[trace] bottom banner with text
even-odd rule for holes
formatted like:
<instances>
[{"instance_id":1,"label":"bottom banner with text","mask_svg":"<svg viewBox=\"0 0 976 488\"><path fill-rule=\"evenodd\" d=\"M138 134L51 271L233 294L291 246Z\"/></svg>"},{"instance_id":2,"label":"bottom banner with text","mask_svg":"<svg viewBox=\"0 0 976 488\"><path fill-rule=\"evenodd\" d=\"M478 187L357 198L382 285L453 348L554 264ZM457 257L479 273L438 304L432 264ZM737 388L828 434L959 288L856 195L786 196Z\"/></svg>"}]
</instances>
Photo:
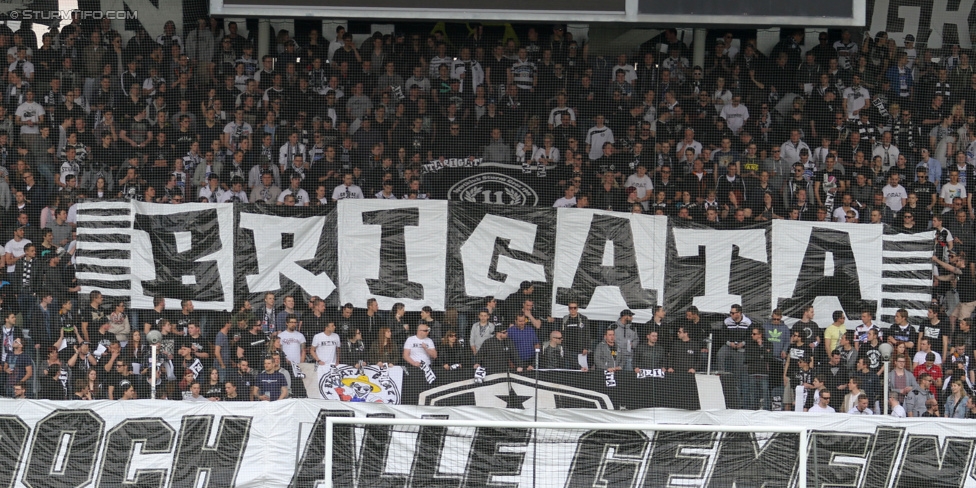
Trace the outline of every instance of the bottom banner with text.
<instances>
[{"instance_id":1,"label":"bottom banner with text","mask_svg":"<svg viewBox=\"0 0 976 488\"><path fill-rule=\"evenodd\" d=\"M971 421L728 411L684 411L665 409L626 411L575 409L538 411L539 422L669 425L674 431L638 431L335 425L334 432L333 480L336 486L559 486L663 486L674 483L711 486L796 486L799 462L797 434L682 432L681 425L762 426L809 426L808 486L976 486L973 470L974 440ZM272 403L132 401L63 402L0 400L0 486L32 487L119 486L161 487L206 486L262 487L318 487L325 478L326 420L330 416L513 422L533 420L532 410L398 406L316 400L289 400Z\"/></svg>"}]
</instances>

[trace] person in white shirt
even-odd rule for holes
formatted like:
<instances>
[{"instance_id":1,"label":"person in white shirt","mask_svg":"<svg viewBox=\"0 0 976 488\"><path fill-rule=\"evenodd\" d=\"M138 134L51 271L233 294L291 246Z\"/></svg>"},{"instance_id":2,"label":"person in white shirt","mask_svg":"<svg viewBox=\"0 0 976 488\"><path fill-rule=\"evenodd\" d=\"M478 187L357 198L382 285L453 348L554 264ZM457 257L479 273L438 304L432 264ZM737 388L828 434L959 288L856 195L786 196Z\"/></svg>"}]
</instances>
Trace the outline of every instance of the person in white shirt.
<instances>
[{"instance_id":1,"label":"person in white shirt","mask_svg":"<svg viewBox=\"0 0 976 488\"><path fill-rule=\"evenodd\" d=\"M325 330L316 334L313 338L313 342L312 347L309 351L313 358L320 374L327 372L335 366L339 364L341 343L339 335L335 333L335 324L334 320L329 320L326 325Z\"/></svg>"},{"instance_id":2,"label":"person in white shirt","mask_svg":"<svg viewBox=\"0 0 976 488\"><path fill-rule=\"evenodd\" d=\"M882 135L882 142L876 146L873 151L873 156L881 156L883 164L882 169L886 172L896 165L896 163L900 154L899 148L892 144L892 133L889 131L885 131Z\"/></svg>"},{"instance_id":3,"label":"person in white shirt","mask_svg":"<svg viewBox=\"0 0 976 488\"><path fill-rule=\"evenodd\" d=\"M908 196L907 192L903 186L899 184L899 173L892 172L889 176L888 184L882 189L884 196L886 206L895 212L899 212L903 208L907 201Z\"/></svg>"},{"instance_id":4,"label":"person in white shirt","mask_svg":"<svg viewBox=\"0 0 976 488\"><path fill-rule=\"evenodd\" d=\"M859 214L858 210L852 207L853 199L852 195L849 193L845 193L842 198L842 205L834 210L833 215L833 221L836 222L843 223L847 222L848 212L852 212L855 220L859 219Z\"/></svg>"},{"instance_id":5,"label":"person in white shirt","mask_svg":"<svg viewBox=\"0 0 976 488\"><path fill-rule=\"evenodd\" d=\"M569 185L564 192L564 196L556 200L553 205L554 208L573 208L577 205L576 195L577 191L577 187L573 185Z\"/></svg>"},{"instance_id":6,"label":"person in white shirt","mask_svg":"<svg viewBox=\"0 0 976 488\"><path fill-rule=\"evenodd\" d=\"M232 203L248 203L248 197L246 192L243 188L243 179L238 177L234 177L231 182L231 188L223 192L224 193L218 197L218 202L223 203L231 202Z\"/></svg>"},{"instance_id":7,"label":"person in white shirt","mask_svg":"<svg viewBox=\"0 0 976 488\"><path fill-rule=\"evenodd\" d=\"M576 127L576 115L574 110L567 106L566 96L563 92L556 95L556 107L551 110L549 115L548 124L550 130L562 124L562 115L565 114L569 115L571 125Z\"/></svg>"},{"instance_id":8,"label":"person in white shirt","mask_svg":"<svg viewBox=\"0 0 976 488\"><path fill-rule=\"evenodd\" d=\"M741 95L735 95L732 99L732 103L724 106L720 115L725 120L728 127L734 134L738 135L741 130L749 119L749 112L746 106L741 103Z\"/></svg>"},{"instance_id":9,"label":"person in white shirt","mask_svg":"<svg viewBox=\"0 0 976 488\"><path fill-rule=\"evenodd\" d=\"M293 314L287 317L286 322L286 330L279 333L278 337L281 341L281 348L285 356L293 365L297 365L303 362L306 355L306 339L304 335L297 330L298 324L298 316Z\"/></svg>"},{"instance_id":10,"label":"person in white shirt","mask_svg":"<svg viewBox=\"0 0 976 488\"><path fill-rule=\"evenodd\" d=\"M688 162L690 166L691 161L688 161L688 157L686 153L686 149L694 149L694 155L696 159L702 153L703 145L695 139L695 130L687 126L684 131L684 138L676 144L675 154L679 162Z\"/></svg>"},{"instance_id":11,"label":"person in white shirt","mask_svg":"<svg viewBox=\"0 0 976 488\"><path fill-rule=\"evenodd\" d=\"M350 171L343 176L343 183L335 188L332 194L332 200L337 201L345 199L363 199L364 197L361 188L353 183L353 174Z\"/></svg>"},{"instance_id":12,"label":"person in white shirt","mask_svg":"<svg viewBox=\"0 0 976 488\"><path fill-rule=\"evenodd\" d=\"M14 46L16 47L10 48L15 50L14 58L16 59L8 66L8 72L14 72L19 68L23 75L24 80L30 82L34 82L34 76L35 68L32 62L28 60L28 48Z\"/></svg>"},{"instance_id":13,"label":"person in white shirt","mask_svg":"<svg viewBox=\"0 0 976 488\"><path fill-rule=\"evenodd\" d=\"M451 72L451 78L461 80L460 92L473 94L475 88L484 83L485 73L480 63L476 60L471 59L471 49L468 47L462 47L460 51L460 58L453 60Z\"/></svg>"},{"instance_id":14,"label":"person in white shirt","mask_svg":"<svg viewBox=\"0 0 976 488\"><path fill-rule=\"evenodd\" d=\"M869 402L867 394L861 393L857 398L857 402L854 407L849 410L847 414L858 415L873 415L874 413L869 407Z\"/></svg>"},{"instance_id":15,"label":"person in white shirt","mask_svg":"<svg viewBox=\"0 0 976 488\"><path fill-rule=\"evenodd\" d=\"M290 179L291 185L279 194L277 200L277 205L284 205L286 197L290 195L294 197L296 206L310 206L310 199L308 193L303 189L301 187L302 178L300 174L296 173L291 173Z\"/></svg>"},{"instance_id":16,"label":"person in white shirt","mask_svg":"<svg viewBox=\"0 0 976 488\"><path fill-rule=\"evenodd\" d=\"M421 362L425 362L428 366L432 364L432 360L437 358L437 353L434 342L428 336L431 328L425 323L421 323L417 328L417 334L407 339L404 345L403 358L407 363L416 367L421 367Z\"/></svg>"},{"instance_id":17,"label":"person in white shirt","mask_svg":"<svg viewBox=\"0 0 976 488\"><path fill-rule=\"evenodd\" d=\"M306 152L306 146L299 142L299 136L297 132L292 132L288 137L288 141L279 148L279 163L281 171L285 171L291 167L296 155L300 156L304 159Z\"/></svg>"},{"instance_id":18,"label":"person in white shirt","mask_svg":"<svg viewBox=\"0 0 976 488\"><path fill-rule=\"evenodd\" d=\"M25 98L24 102L18 105L15 114L15 121L20 127L20 134L39 134L40 130L40 125L44 123L45 117L45 110L41 105L34 101L34 97L33 88L27 87L25 94Z\"/></svg>"},{"instance_id":19,"label":"person in white shirt","mask_svg":"<svg viewBox=\"0 0 976 488\"><path fill-rule=\"evenodd\" d=\"M204 402L211 401L204 397L201 393L201 386L199 382L193 381L190 386L189 391L184 392L182 399L183 401L196 402Z\"/></svg>"},{"instance_id":20,"label":"person in white shirt","mask_svg":"<svg viewBox=\"0 0 976 488\"><path fill-rule=\"evenodd\" d=\"M943 184L940 192L940 196L943 200L945 209L944 212L950 210L953 202L954 198L960 198L967 201L967 194L965 186L959 182L959 170L955 167L950 167L949 172L949 182Z\"/></svg>"},{"instance_id":21,"label":"person in white shirt","mask_svg":"<svg viewBox=\"0 0 976 488\"><path fill-rule=\"evenodd\" d=\"M617 58L617 65L610 70L610 73L617 73L619 69L625 73L624 81L630 84L634 84L638 77L636 70L633 65L627 63L627 54L619 54Z\"/></svg>"},{"instance_id":22,"label":"person in white shirt","mask_svg":"<svg viewBox=\"0 0 976 488\"><path fill-rule=\"evenodd\" d=\"M836 41L833 46L837 53L838 64L841 69L850 70L854 67L859 51L857 43L852 41L850 30L845 29L842 33L841 40Z\"/></svg>"},{"instance_id":23,"label":"person in white shirt","mask_svg":"<svg viewBox=\"0 0 976 488\"><path fill-rule=\"evenodd\" d=\"M897 393L892 393L889 397L889 404L890 406L889 415L894 417L905 418L907 417L907 413L904 407L899 402L897 397Z\"/></svg>"},{"instance_id":24,"label":"person in white shirt","mask_svg":"<svg viewBox=\"0 0 976 488\"><path fill-rule=\"evenodd\" d=\"M645 212L649 210L649 201L653 195L653 180L647 174L647 169L643 164L639 164L636 169L636 173L629 175L625 183L625 188L634 187L637 198L637 202L641 204Z\"/></svg>"},{"instance_id":25,"label":"person in white shirt","mask_svg":"<svg viewBox=\"0 0 976 488\"><path fill-rule=\"evenodd\" d=\"M941 366L943 362L941 353L932 350L931 343L932 339L928 337L922 336L919 340L919 350L915 354L913 358L913 368L923 365L927 362L927 357L929 353L933 353L933 364ZM927 327L926 330L940 330L937 328ZM945 332L942 332L943 336L948 337ZM934 339L941 342L939 338ZM928 314L932 314L930 310Z\"/></svg>"},{"instance_id":26,"label":"person in white shirt","mask_svg":"<svg viewBox=\"0 0 976 488\"><path fill-rule=\"evenodd\" d=\"M383 182L383 189L375 194L375 198L380 199L396 200L397 198L393 191L393 182L388 180Z\"/></svg>"},{"instance_id":27,"label":"person in white shirt","mask_svg":"<svg viewBox=\"0 0 976 488\"><path fill-rule=\"evenodd\" d=\"M831 393L825 390L823 390L816 403L808 409L808 413L836 413L834 409L828 404L831 398Z\"/></svg>"},{"instance_id":28,"label":"person in white shirt","mask_svg":"<svg viewBox=\"0 0 976 488\"><path fill-rule=\"evenodd\" d=\"M405 83L406 89L408 90L414 86L418 87L420 93L429 93L431 88L430 79L423 75L423 67L419 66L413 67L413 76L407 79Z\"/></svg>"},{"instance_id":29,"label":"person in white shirt","mask_svg":"<svg viewBox=\"0 0 976 488\"><path fill-rule=\"evenodd\" d=\"M8 274L12 275L15 270L16 262L26 255L25 246L31 244L31 240L24 238L26 226L18 226L13 233L13 238L6 243L4 247L5 256L4 259L8 263L7 270Z\"/></svg>"},{"instance_id":30,"label":"person in white shirt","mask_svg":"<svg viewBox=\"0 0 976 488\"><path fill-rule=\"evenodd\" d=\"M218 175L216 173L212 173L208 180L208 184L199 190L198 195L198 199L204 199L208 202L215 203L222 201L222 197L225 191L220 187Z\"/></svg>"},{"instance_id":31,"label":"person in white shirt","mask_svg":"<svg viewBox=\"0 0 976 488\"><path fill-rule=\"evenodd\" d=\"M585 140L587 154L590 160L595 160L600 158L603 154L603 149L606 142L615 143L613 132L610 128L605 125L605 118L603 114L599 114L594 117L595 126L588 129Z\"/></svg>"},{"instance_id":32,"label":"person in white shirt","mask_svg":"<svg viewBox=\"0 0 976 488\"><path fill-rule=\"evenodd\" d=\"M782 144L780 147L781 159L791 165L800 161L800 154L801 150L806 149L808 153L811 153L809 146L800 139L800 131L796 129L792 129L790 136L790 139Z\"/></svg>"},{"instance_id":33,"label":"person in white shirt","mask_svg":"<svg viewBox=\"0 0 976 488\"><path fill-rule=\"evenodd\" d=\"M863 107L867 106L870 99L870 95L867 89L860 85L861 82L860 75L856 73L852 75L852 86L845 88L842 95L842 107L849 120L858 120L860 111Z\"/></svg>"}]
</instances>

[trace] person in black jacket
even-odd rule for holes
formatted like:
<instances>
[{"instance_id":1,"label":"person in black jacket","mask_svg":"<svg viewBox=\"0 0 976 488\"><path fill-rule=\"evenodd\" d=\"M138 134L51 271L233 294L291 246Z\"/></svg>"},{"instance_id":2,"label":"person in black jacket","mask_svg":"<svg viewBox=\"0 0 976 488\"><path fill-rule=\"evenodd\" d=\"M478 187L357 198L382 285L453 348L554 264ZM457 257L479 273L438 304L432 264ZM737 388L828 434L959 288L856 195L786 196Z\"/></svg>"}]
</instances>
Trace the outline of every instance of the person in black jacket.
<instances>
[{"instance_id":1,"label":"person in black jacket","mask_svg":"<svg viewBox=\"0 0 976 488\"><path fill-rule=\"evenodd\" d=\"M598 341L598 336L597 328L592 326L588 321L587 317L579 312L579 304L575 301L571 301L567 304L569 313L562 318L561 322L561 326L557 326L557 331L561 332L562 342L562 346L571 358L578 356L579 354L588 355L593 345Z\"/></svg>"},{"instance_id":2,"label":"person in black jacket","mask_svg":"<svg viewBox=\"0 0 976 488\"><path fill-rule=\"evenodd\" d=\"M702 350L701 345L701 341L692 339L686 326L680 325L675 332L677 338L671 348L669 358L669 370L679 373L688 373L693 374L701 368L703 358L707 349Z\"/></svg>"},{"instance_id":3,"label":"person in black jacket","mask_svg":"<svg viewBox=\"0 0 976 488\"><path fill-rule=\"evenodd\" d=\"M598 209L625 212L629 207L627 203L627 195L619 186L619 185L612 172L607 172L602 174L602 184L593 189L593 194L592 207Z\"/></svg>"},{"instance_id":4,"label":"person in black jacket","mask_svg":"<svg viewBox=\"0 0 976 488\"><path fill-rule=\"evenodd\" d=\"M495 326L495 335L484 342L476 354L474 368L484 367L487 375L498 373L502 373L507 371L513 369L517 372L522 372L524 368L515 366L519 363L519 360L514 343L507 336L508 332L508 328L503 325Z\"/></svg>"},{"instance_id":5,"label":"person in black jacket","mask_svg":"<svg viewBox=\"0 0 976 488\"><path fill-rule=\"evenodd\" d=\"M442 337L437 347L438 355L437 360L437 366L447 370L470 368L471 364L470 349L460 342L456 331L451 329Z\"/></svg>"},{"instance_id":6,"label":"person in black jacket","mask_svg":"<svg viewBox=\"0 0 976 488\"><path fill-rule=\"evenodd\" d=\"M770 362L774 359L772 345L764 342L764 329L759 326L752 326L750 330L750 339L745 346L745 362L750 380L746 384L747 390L744 394L746 408L771 410L771 399L769 389L769 376Z\"/></svg>"},{"instance_id":7,"label":"person in black jacket","mask_svg":"<svg viewBox=\"0 0 976 488\"><path fill-rule=\"evenodd\" d=\"M344 363L358 367L367 365L367 348L361 330L356 328L352 337L349 340L343 341L341 349L341 358Z\"/></svg>"},{"instance_id":8,"label":"person in black jacket","mask_svg":"<svg viewBox=\"0 0 976 488\"><path fill-rule=\"evenodd\" d=\"M828 362L820 365L817 369L816 374L823 379L826 389L832 393L830 404L837 412L841 412L843 404L843 395L847 394L848 382L850 377L846 365L842 364L840 350L833 350Z\"/></svg>"},{"instance_id":9,"label":"person in black jacket","mask_svg":"<svg viewBox=\"0 0 976 488\"><path fill-rule=\"evenodd\" d=\"M663 344L659 343L659 331L655 329L649 329L646 334L647 342L643 343L637 345L634 356L634 368L635 374L642 369L649 370L666 368L667 360L666 349Z\"/></svg>"},{"instance_id":10,"label":"person in black jacket","mask_svg":"<svg viewBox=\"0 0 976 488\"><path fill-rule=\"evenodd\" d=\"M17 297L18 305L24 315L24 319L29 323L36 303L35 291L39 289L42 283L43 267L40 260L36 259L37 250L34 244L29 243L24 246L25 257L16 261L13 274L7 276L13 291Z\"/></svg>"}]
</instances>

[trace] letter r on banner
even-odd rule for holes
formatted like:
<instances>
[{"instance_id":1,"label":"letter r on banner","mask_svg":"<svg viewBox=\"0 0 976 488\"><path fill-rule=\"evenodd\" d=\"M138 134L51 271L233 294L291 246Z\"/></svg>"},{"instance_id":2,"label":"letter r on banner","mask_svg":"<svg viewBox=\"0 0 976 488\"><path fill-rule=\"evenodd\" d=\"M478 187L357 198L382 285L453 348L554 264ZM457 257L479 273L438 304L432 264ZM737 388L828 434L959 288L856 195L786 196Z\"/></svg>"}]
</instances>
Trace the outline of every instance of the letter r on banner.
<instances>
[{"instance_id":1,"label":"letter r on banner","mask_svg":"<svg viewBox=\"0 0 976 488\"><path fill-rule=\"evenodd\" d=\"M316 275L301 266L299 262L314 259L325 223L325 216L294 218L243 212L240 215L240 227L254 231L255 254L258 264L258 274L246 276L250 292L274 291L281 288L280 277L286 277L302 287L308 294L321 297L328 297L337 288L332 279L324 272ZM286 229L294 235L292 247L284 248L282 241L282 234L278 229Z\"/></svg>"}]
</instances>

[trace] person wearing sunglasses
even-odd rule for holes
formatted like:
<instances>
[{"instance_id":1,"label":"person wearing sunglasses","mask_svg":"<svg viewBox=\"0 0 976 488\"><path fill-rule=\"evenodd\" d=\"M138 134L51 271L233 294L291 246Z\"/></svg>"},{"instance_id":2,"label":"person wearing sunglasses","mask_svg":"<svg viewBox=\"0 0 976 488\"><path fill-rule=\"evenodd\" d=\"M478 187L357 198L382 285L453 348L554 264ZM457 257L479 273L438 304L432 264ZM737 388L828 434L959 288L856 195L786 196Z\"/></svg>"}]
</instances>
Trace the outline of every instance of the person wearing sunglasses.
<instances>
[{"instance_id":1,"label":"person wearing sunglasses","mask_svg":"<svg viewBox=\"0 0 976 488\"><path fill-rule=\"evenodd\" d=\"M814 405L809 408L808 413L836 413L834 408L829 405L833 394L825 390L820 390L821 393L814 404Z\"/></svg>"}]
</instances>

